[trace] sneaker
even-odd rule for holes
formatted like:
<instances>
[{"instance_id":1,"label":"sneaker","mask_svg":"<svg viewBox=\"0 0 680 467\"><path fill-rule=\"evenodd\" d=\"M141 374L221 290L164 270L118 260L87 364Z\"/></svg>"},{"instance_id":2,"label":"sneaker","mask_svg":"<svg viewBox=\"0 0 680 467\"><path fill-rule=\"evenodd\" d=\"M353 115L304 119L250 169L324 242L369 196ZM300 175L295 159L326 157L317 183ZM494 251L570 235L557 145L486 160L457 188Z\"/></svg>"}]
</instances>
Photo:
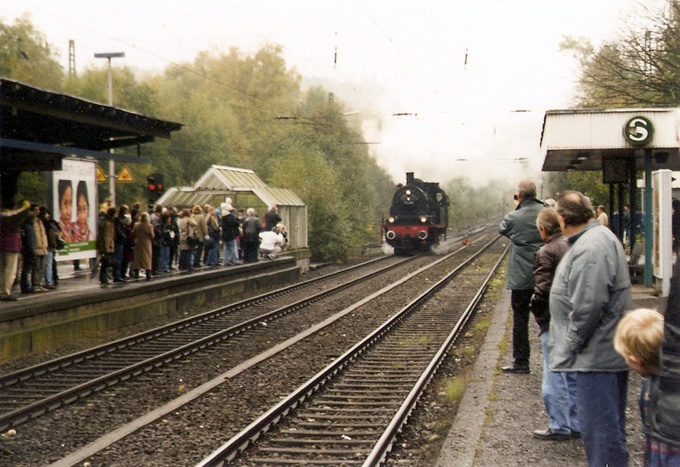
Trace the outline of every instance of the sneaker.
<instances>
[{"instance_id":1,"label":"sneaker","mask_svg":"<svg viewBox=\"0 0 680 467\"><path fill-rule=\"evenodd\" d=\"M512 374L529 374L530 370L528 365L520 365L512 364L514 365L502 367L501 369L503 373Z\"/></svg>"},{"instance_id":2,"label":"sneaker","mask_svg":"<svg viewBox=\"0 0 680 467\"><path fill-rule=\"evenodd\" d=\"M37 292L46 292L49 290L44 287L40 286L36 286L38 287L34 287L34 291Z\"/></svg>"},{"instance_id":3,"label":"sneaker","mask_svg":"<svg viewBox=\"0 0 680 467\"><path fill-rule=\"evenodd\" d=\"M572 434L564 434L553 432L550 428L543 430L536 430L533 432L533 436L538 439L550 441L564 441L572 439Z\"/></svg>"}]
</instances>

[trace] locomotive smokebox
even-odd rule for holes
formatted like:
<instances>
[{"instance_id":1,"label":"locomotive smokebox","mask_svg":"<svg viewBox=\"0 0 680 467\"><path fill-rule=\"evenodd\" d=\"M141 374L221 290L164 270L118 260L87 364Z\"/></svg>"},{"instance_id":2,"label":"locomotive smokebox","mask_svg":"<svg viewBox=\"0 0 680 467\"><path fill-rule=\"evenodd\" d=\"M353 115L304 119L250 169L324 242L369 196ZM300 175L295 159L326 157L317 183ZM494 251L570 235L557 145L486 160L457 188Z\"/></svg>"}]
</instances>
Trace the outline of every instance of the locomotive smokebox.
<instances>
[{"instance_id":1,"label":"locomotive smokebox","mask_svg":"<svg viewBox=\"0 0 680 467\"><path fill-rule=\"evenodd\" d=\"M408 185L412 185L414 181L414 172L407 172L406 175L406 184Z\"/></svg>"}]
</instances>

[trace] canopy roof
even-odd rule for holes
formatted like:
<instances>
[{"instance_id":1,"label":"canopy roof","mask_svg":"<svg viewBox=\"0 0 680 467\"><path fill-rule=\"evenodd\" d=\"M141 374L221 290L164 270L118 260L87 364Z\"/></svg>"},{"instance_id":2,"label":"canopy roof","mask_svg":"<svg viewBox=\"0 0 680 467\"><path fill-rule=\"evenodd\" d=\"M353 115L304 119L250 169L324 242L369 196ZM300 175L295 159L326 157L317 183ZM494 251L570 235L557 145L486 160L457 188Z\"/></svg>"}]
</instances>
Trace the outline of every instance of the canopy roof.
<instances>
[{"instance_id":1,"label":"canopy roof","mask_svg":"<svg viewBox=\"0 0 680 467\"><path fill-rule=\"evenodd\" d=\"M544 119L541 138L541 148L544 155L543 171L602 171L605 165L614 167L621 162L634 161L636 170L645 170L645 150L651 151L653 158L653 170L661 169L680 170L680 160L678 132L680 109L674 108L657 108L653 109L576 110L551 110L546 112ZM653 124L653 136L643 145L632 144L626 136L626 128L635 117L642 117Z\"/></svg>"},{"instance_id":2,"label":"canopy roof","mask_svg":"<svg viewBox=\"0 0 680 467\"><path fill-rule=\"evenodd\" d=\"M213 165L196 183L193 187L181 187L168 189L158 201L158 203L169 206L188 206L209 204L216 205L215 198L223 201L228 196L234 196L241 194L253 193L265 204L269 206L275 204L279 206L305 206L304 202L292 191L287 189L273 188L268 187L252 170L217 165Z\"/></svg>"},{"instance_id":3,"label":"canopy roof","mask_svg":"<svg viewBox=\"0 0 680 467\"><path fill-rule=\"evenodd\" d=\"M170 138L171 132L181 130L182 124L157 119L114 107L103 105L68 95L40 89L23 83L5 78L0 78L0 146L3 172L28 170L45 171L58 169L62 157L70 156L89 157L97 159L110 159L126 162L149 162L141 157L110 154L109 149L136 145L151 142L157 137Z\"/></svg>"}]
</instances>

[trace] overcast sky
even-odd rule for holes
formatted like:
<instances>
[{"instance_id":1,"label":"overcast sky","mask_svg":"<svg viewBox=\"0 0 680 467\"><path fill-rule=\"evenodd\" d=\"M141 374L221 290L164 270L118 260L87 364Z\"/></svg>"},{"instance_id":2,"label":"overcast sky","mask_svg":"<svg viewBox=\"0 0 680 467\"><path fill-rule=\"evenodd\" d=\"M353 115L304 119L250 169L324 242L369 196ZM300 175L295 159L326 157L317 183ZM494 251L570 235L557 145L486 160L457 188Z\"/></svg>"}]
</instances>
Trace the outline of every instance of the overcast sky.
<instances>
[{"instance_id":1,"label":"overcast sky","mask_svg":"<svg viewBox=\"0 0 680 467\"><path fill-rule=\"evenodd\" d=\"M571 107L579 69L574 59L558 50L564 36L589 38L596 45L622 32L622 20L635 21L640 7L636 0L540 0L529 1L333 0L193 0L1 0L0 17L9 23L27 11L34 25L60 53L60 62L68 70L68 40L75 40L77 71L106 65L92 56L97 52L125 52L125 58L114 59L114 64L159 72L172 63L192 62L198 51L214 50L227 52L233 46L250 55L267 43L283 45L286 63L305 77L331 80L327 87L333 92L334 83L366 82L378 85L381 92L364 95L358 85L354 94L338 84L338 95L360 108L375 108L371 115L350 115L346 118L363 118L365 135L374 158L399 182L407 170L428 181L443 181L460 174L476 181L538 175L542 162L539 141L544 110ZM516 162L518 158L528 158L528 167Z\"/></svg>"}]
</instances>

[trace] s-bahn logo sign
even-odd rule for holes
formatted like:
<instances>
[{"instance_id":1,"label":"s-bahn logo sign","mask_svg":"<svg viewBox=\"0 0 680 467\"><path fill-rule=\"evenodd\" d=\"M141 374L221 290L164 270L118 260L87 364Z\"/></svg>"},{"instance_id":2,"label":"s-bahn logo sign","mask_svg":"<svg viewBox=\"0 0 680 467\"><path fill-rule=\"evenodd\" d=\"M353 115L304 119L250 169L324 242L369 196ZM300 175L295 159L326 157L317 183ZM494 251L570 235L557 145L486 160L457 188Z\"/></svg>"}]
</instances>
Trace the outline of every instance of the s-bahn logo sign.
<instances>
[{"instance_id":1,"label":"s-bahn logo sign","mask_svg":"<svg viewBox=\"0 0 680 467\"><path fill-rule=\"evenodd\" d=\"M654 129L651 121L645 117L641 116L637 116L630 119L624 126L624 136L629 143L634 146L644 146L650 143L653 137Z\"/></svg>"}]
</instances>

